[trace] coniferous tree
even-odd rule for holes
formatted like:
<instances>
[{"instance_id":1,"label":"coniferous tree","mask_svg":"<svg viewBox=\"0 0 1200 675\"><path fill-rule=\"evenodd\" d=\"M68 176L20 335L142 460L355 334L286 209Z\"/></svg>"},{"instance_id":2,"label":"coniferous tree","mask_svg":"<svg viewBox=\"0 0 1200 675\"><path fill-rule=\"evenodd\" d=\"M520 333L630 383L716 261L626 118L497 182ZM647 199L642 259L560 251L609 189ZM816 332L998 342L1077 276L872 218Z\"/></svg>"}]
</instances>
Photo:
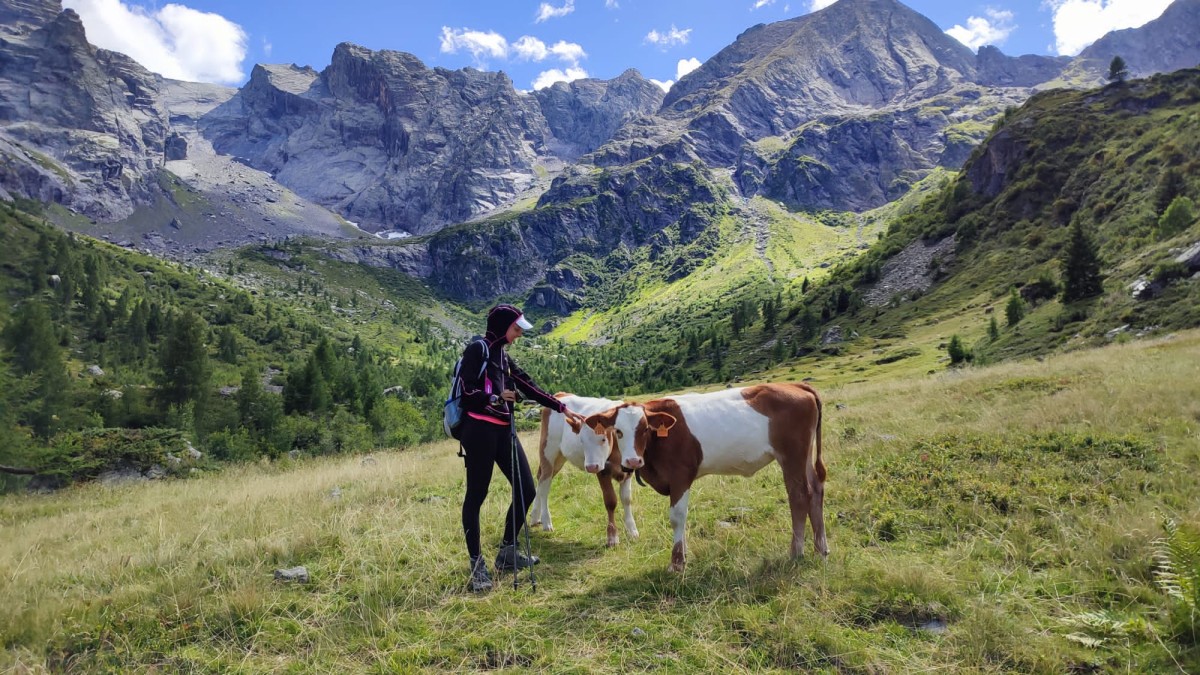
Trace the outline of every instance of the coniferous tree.
<instances>
[{"instance_id":1,"label":"coniferous tree","mask_svg":"<svg viewBox=\"0 0 1200 675\"><path fill-rule=\"evenodd\" d=\"M769 298L763 301L762 309L762 313L764 325L764 330L769 331L773 330L776 324L778 313L778 299L773 299Z\"/></svg>"},{"instance_id":2,"label":"coniferous tree","mask_svg":"<svg viewBox=\"0 0 1200 675\"><path fill-rule=\"evenodd\" d=\"M801 290L801 294L805 294L808 292L810 285L809 279L806 275L803 280Z\"/></svg>"},{"instance_id":3,"label":"coniferous tree","mask_svg":"<svg viewBox=\"0 0 1200 675\"><path fill-rule=\"evenodd\" d=\"M223 326L218 332L218 358L227 363L235 363L240 355L236 332L229 326Z\"/></svg>"},{"instance_id":4,"label":"coniferous tree","mask_svg":"<svg viewBox=\"0 0 1200 675\"><path fill-rule=\"evenodd\" d=\"M988 327L988 334L989 340L994 341L998 339L1000 334L998 324L994 315L991 315Z\"/></svg>"},{"instance_id":5,"label":"coniferous tree","mask_svg":"<svg viewBox=\"0 0 1200 675\"><path fill-rule=\"evenodd\" d=\"M172 318L159 354L159 371L156 376L159 397L165 408L172 405L182 405L189 402L202 402L207 392L211 371L204 339L208 329L201 317L189 310Z\"/></svg>"},{"instance_id":6,"label":"coniferous tree","mask_svg":"<svg viewBox=\"0 0 1200 675\"><path fill-rule=\"evenodd\" d=\"M1185 187L1182 172L1175 167L1169 167L1161 176L1155 191L1154 200L1155 214L1161 216L1175 199L1183 193Z\"/></svg>"},{"instance_id":7,"label":"coniferous tree","mask_svg":"<svg viewBox=\"0 0 1200 675\"><path fill-rule=\"evenodd\" d=\"M277 397L266 392L263 387L260 373L255 366L251 365L243 369L239 391L236 398L240 422L245 428L253 430L261 435L270 434L277 425L280 415L279 402Z\"/></svg>"},{"instance_id":8,"label":"coniferous tree","mask_svg":"<svg viewBox=\"0 0 1200 675\"><path fill-rule=\"evenodd\" d=\"M1025 310L1025 304L1017 291L1014 287L1010 292L1010 296L1005 308L1006 319L1008 327L1014 326L1021 321L1024 316Z\"/></svg>"},{"instance_id":9,"label":"coniferous tree","mask_svg":"<svg viewBox=\"0 0 1200 675\"><path fill-rule=\"evenodd\" d=\"M952 366L959 365L970 359L970 355L957 334L951 336L951 339L947 347L948 354L950 358L950 362Z\"/></svg>"},{"instance_id":10,"label":"coniferous tree","mask_svg":"<svg viewBox=\"0 0 1200 675\"><path fill-rule=\"evenodd\" d=\"M1063 278L1063 300L1069 302L1097 295L1103 290L1100 268L1101 264L1095 245L1084 230L1081 222L1077 219L1071 228L1067 246L1063 254L1062 261L1064 269Z\"/></svg>"},{"instance_id":11,"label":"coniferous tree","mask_svg":"<svg viewBox=\"0 0 1200 675\"><path fill-rule=\"evenodd\" d=\"M1129 73L1125 60L1118 55L1113 57L1110 63L1107 79L1113 82L1122 83L1128 77Z\"/></svg>"},{"instance_id":12,"label":"coniferous tree","mask_svg":"<svg viewBox=\"0 0 1200 675\"><path fill-rule=\"evenodd\" d=\"M47 438L60 427L60 415L65 414L69 381L64 357L49 312L41 302L32 300L23 303L3 332L3 340L11 355L14 372L17 376L30 378L31 385L22 407L21 420L39 436Z\"/></svg>"}]
</instances>

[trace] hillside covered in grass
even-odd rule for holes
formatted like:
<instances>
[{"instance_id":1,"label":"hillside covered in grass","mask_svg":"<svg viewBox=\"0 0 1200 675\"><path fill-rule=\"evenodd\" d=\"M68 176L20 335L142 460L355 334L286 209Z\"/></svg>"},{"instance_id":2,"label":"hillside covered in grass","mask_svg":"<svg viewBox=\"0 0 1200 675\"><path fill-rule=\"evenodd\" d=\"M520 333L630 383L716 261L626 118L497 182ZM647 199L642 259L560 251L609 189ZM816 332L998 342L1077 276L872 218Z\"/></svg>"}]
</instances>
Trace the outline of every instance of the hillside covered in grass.
<instances>
[{"instance_id":1,"label":"hillside covered in grass","mask_svg":"<svg viewBox=\"0 0 1200 675\"><path fill-rule=\"evenodd\" d=\"M463 469L449 442L405 452L281 462L183 481L110 488L87 486L53 495L0 497L0 645L0 668L21 672L288 671L536 670L606 672L651 669L740 672L1195 672L1200 666L1200 626L1197 622L1200 445L1194 432L1200 419L1200 333L1189 331L1151 340L920 378L898 377L825 388L826 515L831 553L827 560L786 560L790 524L778 466L771 465L752 478L705 477L691 498L689 568L680 575L666 572L672 540L663 497L636 487L633 500L642 538L606 550L603 509L594 479L568 467L557 480L551 498L556 530L532 533L539 589L501 583L487 596L465 593L467 567L458 523ZM497 482L483 512L485 553L495 550L508 492ZM305 565L308 584L275 582L274 569Z\"/></svg>"}]
</instances>

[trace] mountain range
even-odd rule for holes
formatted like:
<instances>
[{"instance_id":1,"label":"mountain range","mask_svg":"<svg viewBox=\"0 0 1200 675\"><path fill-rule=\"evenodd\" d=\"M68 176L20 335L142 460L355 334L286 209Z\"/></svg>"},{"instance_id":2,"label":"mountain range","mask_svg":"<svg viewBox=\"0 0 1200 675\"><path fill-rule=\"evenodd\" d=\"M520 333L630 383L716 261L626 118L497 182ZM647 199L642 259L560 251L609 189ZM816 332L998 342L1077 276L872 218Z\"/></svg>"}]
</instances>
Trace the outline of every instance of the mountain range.
<instances>
[{"instance_id":1,"label":"mountain range","mask_svg":"<svg viewBox=\"0 0 1200 675\"><path fill-rule=\"evenodd\" d=\"M761 196L795 210L860 212L895 201L937 168L959 169L1001 114L1043 89L1101 84L1112 56L1122 56L1134 77L1200 63L1200 0L1176 0L1160 18L1137 29L1113 32L1074 57L1006 56L992 46L973 53L918 13L893 0L845 0L800 18L752 27L665 93L633 69L611 80L587 79L521 93L503 73L429 68L411 54L339 44L324 70L290 65L258 65L240 90L155 76L126 56L89 45L80 17L54 0L0 0L0 194L54 204L49 215L66 226L167 254L181 255L300 234L327 237L332 257L406 270L458 300L478 301L527 292L535 303L565 311L574 307L589 275L571 257L603 258L622 248L686 246L704 237L721 215L732 214L752 228L746 200ZM678 258L665 264L686 275L689 262Z\"/></svg>"}]
</instances>

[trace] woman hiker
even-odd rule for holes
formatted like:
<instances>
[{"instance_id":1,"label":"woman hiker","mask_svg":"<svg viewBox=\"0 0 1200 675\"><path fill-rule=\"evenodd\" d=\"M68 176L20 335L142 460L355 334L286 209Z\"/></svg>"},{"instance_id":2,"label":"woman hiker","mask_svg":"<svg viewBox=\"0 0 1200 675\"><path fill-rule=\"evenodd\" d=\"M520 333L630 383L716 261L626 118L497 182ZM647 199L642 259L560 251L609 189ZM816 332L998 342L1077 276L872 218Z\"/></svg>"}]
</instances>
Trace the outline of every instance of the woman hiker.
<instances>
[{"instance_id":1,"label":"woman hiker","mask_svg":"<svg viewBox=\"0 0 1200 675\"><path fill-rule=\"evenodd\" d=\"M513 486L513 503L509 506L503 538L495 562L498 571L526 568L539 562L538 557L522 555L516 544L528 510L536 495L535 485L524 450L518 442L514 452L509 425L513 423L512 409L517 399L516 391L546 407L582 422L582 416L567 409L563 403L538 387L507 353L506 348L532 327L519 309L509 304L500 304L489 310L485 339L469 344L463 353L460 371L463 385L462 407L465 413L459 438L465 454L466 474L466 491L462 507L462 522L471 568L468 586L474 592L490 591L492 583L486 562L481 554L479 520L480 510L488 492L495 464ZM514 454L517 466L513 466Z\"/></svg>"}]
</instances>

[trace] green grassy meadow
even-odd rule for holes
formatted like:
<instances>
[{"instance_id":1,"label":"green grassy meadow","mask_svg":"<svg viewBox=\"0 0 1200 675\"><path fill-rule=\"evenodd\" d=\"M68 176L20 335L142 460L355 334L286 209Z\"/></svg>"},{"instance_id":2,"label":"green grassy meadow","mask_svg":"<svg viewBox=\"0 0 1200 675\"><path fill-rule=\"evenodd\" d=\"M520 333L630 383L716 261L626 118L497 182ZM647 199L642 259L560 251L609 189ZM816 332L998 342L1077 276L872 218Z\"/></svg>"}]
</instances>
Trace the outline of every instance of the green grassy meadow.
<instances>
[{"instance_id":1,"label":"green grassy meadow","mask_svg":"<svg viewBox=\"0 0 1200 675\"><path fill-rule=\"evenodd\" d=\"M773 464L751 478L706 476L693 489L689 527L689 566L683 574L667 573L671 538L666 499L639 485L633 494L641 538L606 550L603 509L595 479L567 466L556 480L551 499L555 532L533 531L538 589L512 588L509 576L483 597L465 593L466 559L458 521L463 469L450 442L375 455L236 465L194 478L117 487L82 485L55 494L0 496L0 672L394 672L460 670L615 672L632 670L890 673L927 672L1200 672L1198 619L1156 582L1156 551L1168 517L1195 536L1200 510L1200 331L1032 360L921 375L906 373L823 387L829 558L793 560L786 557L790 526L780 472ZM509 489L497 473L483 516L485 553L494 554ZM273 569L305 564L312 577L308 585L277 583ZM522 439L532 452L536 432Z\"/></svg>"}]
</instances>

